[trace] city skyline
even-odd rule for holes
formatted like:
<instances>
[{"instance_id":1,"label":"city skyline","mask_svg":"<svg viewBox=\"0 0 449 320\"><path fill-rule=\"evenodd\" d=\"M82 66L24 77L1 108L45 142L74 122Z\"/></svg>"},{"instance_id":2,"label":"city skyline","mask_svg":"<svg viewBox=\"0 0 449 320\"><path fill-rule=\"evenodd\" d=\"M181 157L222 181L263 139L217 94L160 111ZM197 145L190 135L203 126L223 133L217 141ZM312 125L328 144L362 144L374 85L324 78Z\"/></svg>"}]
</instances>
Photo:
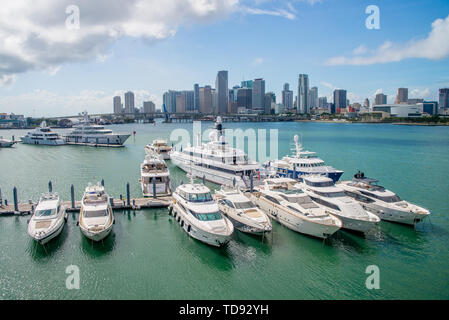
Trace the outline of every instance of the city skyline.
<instances>
[{"instance_id":1,"label":"city skyline","mask_svg":"<svg viewBox=\"0 0 449 320\"><path fill-rule=\"evenodd\" d=\"M46 17L55 16L54 10L61 10L61 25L64 29L66 0L40 11L41 20L33 22L25 9L21 19L31 22L15 29L0 27L2 38L17 39L17 47L10 47L4 40L0 40L0 53L3 57L4 66L0 70L0 111L32 116L61 116L88 110L94 113L110 113L113 97L132 90L135 95L135 107L141 107L144 101L153 101L159 110L161 106L163 93L168 90L193 90L193 84L214 86L218 70L227 70L229 89L243 80L263 78L265 82L265 92L273 92L280 102L284 83L289 83L295 100L298 74L308 74L310 87L317 87L319 96L331 101L335 88L346 89L349 101L362 103L368 97L371 104L379 92L387 94L389 104L394 102L398 88L409 88L408 97L439 101L438 89L449 87L449 47L449 3L436 0L431 6L421 1L394 1L377 1L380 12L380 30L369 30L365 25L367 4L352 0L342 1L331 0L282 2L217 0L208 8L200 2L193 2L178 24L172 24L173 15L166 19L147 13L163 25L163 31L144 24L141 30L134 31L127 25L117 24L114 19L117 8L108 8L101 2L96 6L72 1L80 5L81 35L71 30L64 50L57 50L63 41L57 38L52 44L45 37ZM101 23L94 21L99 13L105 16L100 25L105 27L105 34L114 26L123 32L121 36L99 35L99 46L89 46L90 32ZM22 9L5 1L0 15L5 24L12 23L11 17ZM35 30L42 33L40 47L52 52L51 58L32 46L36 43L27 41ZM123 20L140 22L141 16L131 16L140 0L129 1L129 10L123 13ZM58 23L53 21L48 36L55 36L59 30ZM293 35L305 28L311 30L299 38ZM181 13L180 1L168 1ZM160 10L168 10L161 2ZM169 11L175 16L180 13Z\"/></svg>"}]
</instances>

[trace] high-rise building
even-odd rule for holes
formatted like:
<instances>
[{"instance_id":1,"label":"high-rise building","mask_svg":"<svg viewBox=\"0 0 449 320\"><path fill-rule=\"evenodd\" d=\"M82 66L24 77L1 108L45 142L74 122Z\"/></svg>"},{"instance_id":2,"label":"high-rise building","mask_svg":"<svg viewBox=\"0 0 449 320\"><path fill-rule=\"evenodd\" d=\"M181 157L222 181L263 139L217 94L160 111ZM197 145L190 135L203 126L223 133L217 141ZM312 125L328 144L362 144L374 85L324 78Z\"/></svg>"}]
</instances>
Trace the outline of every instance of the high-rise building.
<instances>
[{"instance_id":1,"label":"high-rise building","mask_svg":"<svg viewBox=\"0 0 449 320\"><path fill-rule=\"evenodd\" d=\"M438 112L438 102L436 101L426 101L422 102L423 107L423 112L428 114L431 115L436 115ZM417 103L420 104L422 103Z\"/></svg>"},{"instance_id":2,"label":"high-rise building","mask_svg":"<svg viewBox=\"0 0 449 320\"><path fill-rule=\"evenodd\" d=\"M241 87L244 88L252 88L253 82L253 80L245 80L241 82Z\"/></svg>"},{"instance_id":3,"label":"high-rise building","mask_svg":"<svg viewBox=\"0 0 449 320\"><path fill-rule=\"evenodd\" d=\"M308 91L309 93L309 82L308 75L306 74L299 74L298 81L298 86L297 107L297 112L303 114L309 114Z\"/></svg>"},{"instance_id":4,"label":"high-rise building","mask_svg":"<svg viewBox=\"0 0 449 320\"><path fill-rule=\"evenodd\" d=\"M309 104L309 110L314 109L318 107L318 88L316 87L311 87L309 91L309 98L308 96Z\"/></svg>"},{"instance_id":5,"label":"high-rise building","mask_svg":"<svg viewBox=\"0 0 449 320\"><path fill-rule=\"evenodd\" d=\"M143 104L143 113L154 113L155 111L155 104L151 101L144 101Z\"/></svg>"},{"instance_id":6,"label":"high-rise building","mask_svg":"<svg viewBox=\"0 0 449 320\"><path fill-rule=\"evenodd\" d=\"M443 110L444 111L448 109L449 109L449 88L443 88L439 89L439 108Z\"/></svg>"},{"instance_id":7,"label":"high-rise building","mask_svg":"<svg viewBox=\"0 0 449 320\"><path fill-rule=\"evenodd\" d=\"M283 105L285 109L292 109L293 107L293 91L289 90L289 84L287 83L285 83L283 87L282 96L282 105Z\"/></svg>"},{"instance_id":8,"label":"high-rise building","mask_svg":"<svg viewBox=\"0 0 449 320\"><path fill-rule=\"evenodd\" d=\"M374 105L380 105L387 104L387 97L386 95L382 93L378 93L377 95L376 93Z\"/></svg>"},{"instance_id":9,"label":"high-rise building","mask_svg":"<svg viewBox=\"0 0 449 320\"><path fill-rule=\"evenodd\" d=\"M181 94L185 96L185 111L189 111L190 112L194 111L194 90L183 90L185 91L181 91Z\"/></svg>"},{"instance_id":10,"label":"high-rise building","mask_svg":"<svg viewBox=\"0 0 449 320\"><path fill-rule=\"evenodd\" d=\"M228 110L229 95L228 78L228 71L218 71L215 84L215 88L217 96L217 113L220 114L226 114Z\"/></svg>"},{"instance_id":11,"label":"high-rise building","mask_svg":"<svg viewBox=\"0 0 449 320\"><path fill-rule=\"evenodd\" d=\"M125 113L133 113L135 112L134 107L134 93L130 91L129 91L125 93Z\"/></svg>"},{"instance_id":12,"label":"high-rise building","mask_svg":"<svg viewBox=\"0 0 449 320\"><path fill-rule=\"evenodd\" d=\"M335 113L339 113L341 109L345 109L347 106L347 91L342 89L335 89L333 93L333 102L335 110Z\"/></svg>"},{"instance_id":13,"label":"high-rise building","mask_svg":"<svg viewBox=\"0 0 449 320\"><path fill-rule=\"evenodd\" d=\"M408 88L398 88L397 92L396 101L395 99L395 104L407 104L408 102Z\"/></svg>"},{"instance_id":14,"label":"high-rise building","mask_svg":"<svg viewBox=\"0 0 449 320\"><path fill-rule=\"evenodd\" d=\"M327 97L325 96L323 97L319 97L319 101L318 104L319 108L328 108L328 106Z\"/></svg>"},{"instance_id":15,"label":"high-rise building","mask_svg":"<svg viewBox=\"0 0 449 320\"><path fill-rule=\"evenodd\" d=\"M212 113L212 91L211 86L206 86L202 87L199 87L199 110L201 113L210 114Z\"/></svg>"},{"instance_id":16,"label":"high-rise building","mask_svg":"<svg viewBox=\"0 0 449 320\"><path fill-rule=\"evenodd\" d=\"M194 110L197 111L199 110L199 86L198 84L194 84Z\"/></svg>"},{"instance_id":17,"label":"high-rise building","mask_svg":"<svg viewBox=\"0 0 449 320\"><path fill-rule=\"evenodd\" d=\"M115 96L113 99L113 113L115 114L119 114L123 112L122 108L121 97L119 96Z\"/></svg>"},{"instance_id":18,"label":"high-rise building","mask_svg":"<svg viewBox=\"0 0 449 320\"><path fill-rule=\"evenodd\" d=\"M233 101L237 102L237 95L238 91L240 88L239 86L235 86L232 88L233 94Z\"/></svg>"},{"instance_id":19,"label":"high-rise building","mask_svg":"<svg viewBox=\"0 0 449 320\"><path fill-rule=\"evenodd\" d=\"M271 114L271 110L273 109L274 110L276 103L276 97L274 93L273 92L269 92L265 94L264 109L264 113L267 114Z\"/></svg>"},{"instance_id":20,"label":"high-rise building","mask_svg":"<svg viewBox=\"0 0 449 320\"><path fill-rule=\"evenodd\" d=\"M216 89L212 88L211 90L212 100L212 113L217 114L218 110L218 102Z\"/></svg>"},{"instance_id":21,"label":"high-rise building","mask_svg":"<svg viewBox=\"0 0 449 320\"><path fill-rule=\"evenodd\" d=\"M363 107L367 109L369 109L370 105L370 102L368 98L365 98L364 102L363 103Z\"/></svg>"},{"instance_id":22,"label":"high-rise building","mask_svg":"<svg viewBox=\"0 0 449 320\"><path fill-rule=\"evenodd\" d=\"M406 103L410 104L414 104L423 103L424 101L424 99L420 98L411 98L413 99L408 99L408 102Z\"/></svg>"},{"instance_id":23,"label":"high-rise building","mask_svg":"<svg viewBox=\"0 0 449 320\"><path fill-rule=\"evenodd\" d=\"M248 88L244 87L246 88L242 88L238 89L237 94L237 107L240 108L248 109L252 109L252 89Z\"/></svg>"},{"instance_id":24,"label":"high-rise building","mask_svg":"<svg viewBox=\"0 0 449 320\"><path fill-rule=\"evenodd\" d=\"M181 92L179 92L176 96L176 112L178 113L182 113L186 112L186 95Z\"/></svg>"},{"instance_id":25,"label":"high-rise building","mask_svg":"<svg viewBox=\"0 0 449 320\"><path fill-rule=\"evenodd\" d=\"M264 107L265 99L265 82L262 78L258 78L253 81L252 94L252 110L256 112L263 113L265 110L265 105Z\"/></svg>"},{"instance_id":26,"label":"high-rise building","mask_svg":"<svg viewBox=\"0 0 449 320\"><path fill-rule=\"evenodd\" d=\"M163 96L163 102L165 105L166 111L169 113L173 113L177 112L176 107L176 97L179 92L178 91L170 90L169 91L164 93Z\"/></svg>"}]
</instances>

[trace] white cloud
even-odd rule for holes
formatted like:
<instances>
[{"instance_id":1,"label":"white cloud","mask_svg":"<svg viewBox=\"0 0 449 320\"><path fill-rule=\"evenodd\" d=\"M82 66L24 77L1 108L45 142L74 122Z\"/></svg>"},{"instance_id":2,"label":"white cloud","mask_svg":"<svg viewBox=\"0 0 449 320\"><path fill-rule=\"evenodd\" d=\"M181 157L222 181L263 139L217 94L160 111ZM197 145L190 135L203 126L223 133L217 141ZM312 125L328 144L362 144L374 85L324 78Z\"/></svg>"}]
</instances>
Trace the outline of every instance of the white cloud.
<instances>
[{"instance_id":1,"label":"white cloud","mask_svg":"<svg viewBox=\"0 0 449 320\"><path fill-rule=\"evenodd\" d=\"M331 58L326 61L326 65L368 65L380 63L384 63L397 62L405 59L416 58L421 58L433 60L439 60L449 57L449 15L444 19L437 19L431 24L432 29L426 38L419 40L411 40L406 43L395 43L387 41L377 49L371 52L367 50L354 49L354 55L350 57L340 56Z\"/></svg>"},{"instance_id":2,"label":"white cloud","mask_svg":"<svg viewBox=\"0 0 449 320\"><path fill-rule=\"evenodd\" d=\"M293 12L289 10L277 8L275 9L266 9L254 8L246 7L242 6L241 9L245 12L250 14L259 15L266 15L277 16L286 18L290 20L294 20L296 17L295 12Z\"/></svg>"},{"instance_id":3,"label":"white cloud","mask_svg":"<svg viewBox=\"0 0 449 320\"><path fill-rule=\"evenodd\" d=\"M262 64L264 60L262 57L257 57L252 61L251 65L253 66L257 66Z\"/></svg>"}]
</instances>

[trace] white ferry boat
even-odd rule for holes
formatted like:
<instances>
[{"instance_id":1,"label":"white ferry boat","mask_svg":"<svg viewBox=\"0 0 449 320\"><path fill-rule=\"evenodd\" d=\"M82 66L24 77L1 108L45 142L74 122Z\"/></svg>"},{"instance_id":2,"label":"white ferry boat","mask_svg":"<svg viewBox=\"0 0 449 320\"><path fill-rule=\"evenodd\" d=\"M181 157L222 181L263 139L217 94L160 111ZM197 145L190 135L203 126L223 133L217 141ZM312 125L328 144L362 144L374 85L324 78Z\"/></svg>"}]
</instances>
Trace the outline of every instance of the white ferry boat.
<instances>
[{"instance_id":1,"label":"white ferry boat","mask_svg":"<svg viewBox=\"0 0 449 320\"><path fill-rule=\"evenodd\" d=\"M131 134L127 133L115 133L109 129L105 129L104 126L92 124L90 123L89 118L87 112L83 113L84 118L79 125L75 126L75 129L65 136L66 142L69 144L78 144L94 146L100 145L105 146L122 146Z\"/></svg>"},{"instance_id":2,"label":"white ferry boat","mask_svg":"<svg viewBox=\"0 0 449 320\"><path fill-rule=\"evenodd\" d=\"M54 146L65 145L66 142L61 135L56 132L52 131L49 127L47 127L46 121L43 121L38 128L34 129L33 131L29 132L25 136L21 137L21 141L25 144L44 145L49 145Z\"/></svg>"},{"instance_id":3,"label":"white ferry boat","mask_svg":"<svg viewBox=\"0 0 449 320\"><path fill-rule=\"evenodd\" d=\"M145 146L145 152L148 154L155 153L159 156L164 160L166 160L170 159L170 152L172 151L172 147L167 145L167 140L159 139L155 139L152 143Z\"/></svg>"},{"instance_id":4,"label":"white ferry boat","mask_svg":"<svg viewBox=\"0 0 449 320\"><path fill-rule=\"evenodd\" d=\"M263 167L256 161L249 160L246 154L241 150L235 148L231 148L224 140L221 117L217 117L217 120L214 129L209 136L211 142L201 144L200 137L197 137L197 146L188 146L178 151L175 150L170 153L171 162L186 172L190 173L195 177L204 178L217 184L242 188L249 188L251 174L253 177L253 185L255 186L261 183L265 175Z\"/></svg>"},{"instance_id":5,"label":"white ferry boat","mask_svg":"<svg viewBox=\"0 0 449 320\"><path fill-rule=\"evenodd\" d=\"M141 186L142 192L145 197L150 197L154 195L154 193L158 196L163 196L171 194L169 185L170 181L170 173L168 168L164 160L160 159L157 155L154 154L150 155L146 155L144 161L141 165Z\"/></svg>"},{"instance_id":6,"label":"white ferry boat","mask_svg":"<svg viewBox=\"0 0 449 320\"><path fill-rule=\"evenodd\" d=\"M338 181L344 172L336 169L331 166L325 165L324 161L318 157L317 157L315 152L304 150L302 146L299 142L299 137L295 134L294 139L295 145L294 154L290 156L285 156L280 160L271 161L267 163L267 167L281 177L290 177L296 179L302 175L313 174L317 174L324 175L330 178L335 182Z\"/></svg>"},{"instance_id":7,"label":"white ferry boat","mask_svg":"<svg viewBox=\"0 0 449 320\"><path fill-rule=\"evenodd\" d=\"M346 191L345 193L359 202L364 209L376 215L383 220L410 225L414 225L423 220L430 215L430 211L426 209L401 199L397 194L379 185L377 180L365 177L364 173L358 172L354 177L352 181L343 181L337 185Z\"/></svg>"}]
</instances>

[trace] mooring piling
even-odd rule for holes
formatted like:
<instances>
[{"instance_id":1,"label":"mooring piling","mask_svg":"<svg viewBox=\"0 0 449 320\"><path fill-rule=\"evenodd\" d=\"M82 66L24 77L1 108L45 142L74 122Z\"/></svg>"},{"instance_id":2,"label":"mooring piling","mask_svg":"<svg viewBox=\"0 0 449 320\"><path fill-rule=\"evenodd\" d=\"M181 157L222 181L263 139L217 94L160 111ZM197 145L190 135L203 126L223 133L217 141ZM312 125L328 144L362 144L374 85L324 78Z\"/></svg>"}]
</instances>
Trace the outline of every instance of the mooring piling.
<instances>
[{"instance_id":1,"label":"mooring piling","mask_svg":"<svg viewBox=\"0 0 449 320\"><path fill-rule=\"evenodd\" d=\"M71 206L73 210L75 207L75 197L74 186L72 183L71 188Z\"/></svg>"},{"instance_id":2,"label":"mooring piling","mask_svg":"<svg viewBox=\"0 0 449 320\"><path fill-rule=\"evenodd\" d=\"M153 194L153 198L156 198L156 180L154 176L152 179Z\"/></svg>"},{"instance_id":3,"label":"mooring piling","mask_svg":"<svg viewBox=\"0 0 449 320\"><path fill-rule=\"evenodd\" d=\"M50 180L48 183L48 189L50 193L51 193L53 189L52 187L52 183Z\"/></svg>"},{"instance_id":4,"label":"mooring piling","mask_svg":"<svg viewBox=\"0 0 449 320\"><path fill-rule=\"evenodd\" d=\"M127 205L130 206L130 186L129 181L126 186L127 198Z\"/></svg>"},{"instance_id":5,"label":"mooring piling","mask_svg":"<svg viewBox=\"0 0 449 320\"><path fill-rule=\"evenodd\" d=\"M101 184L104 188L105 183L103 178L101 181Z\"/></svg>"},{"instance_id":6,"label":"mooring piling","mask_svg":"<svg viewBox=\"0 0 449 320\"><path fill-rule=\"evenodd\" d=\"M251 194L253 191L254 183L253 179L254 181L253 177L253 173L251 170L250 177L250 190Z\"/></svg>"},{"instance_id":7,"label":"mooring piling","mask_svg":"<svg viewBox=\"0 0 449 320\"><path fill-rule=\"evenodd\" d=\"M17 189L15 186L13 189L13 195L14 205L14 209L17 213L19 211L18 204Z\"/></svg>"}]
</instances>

